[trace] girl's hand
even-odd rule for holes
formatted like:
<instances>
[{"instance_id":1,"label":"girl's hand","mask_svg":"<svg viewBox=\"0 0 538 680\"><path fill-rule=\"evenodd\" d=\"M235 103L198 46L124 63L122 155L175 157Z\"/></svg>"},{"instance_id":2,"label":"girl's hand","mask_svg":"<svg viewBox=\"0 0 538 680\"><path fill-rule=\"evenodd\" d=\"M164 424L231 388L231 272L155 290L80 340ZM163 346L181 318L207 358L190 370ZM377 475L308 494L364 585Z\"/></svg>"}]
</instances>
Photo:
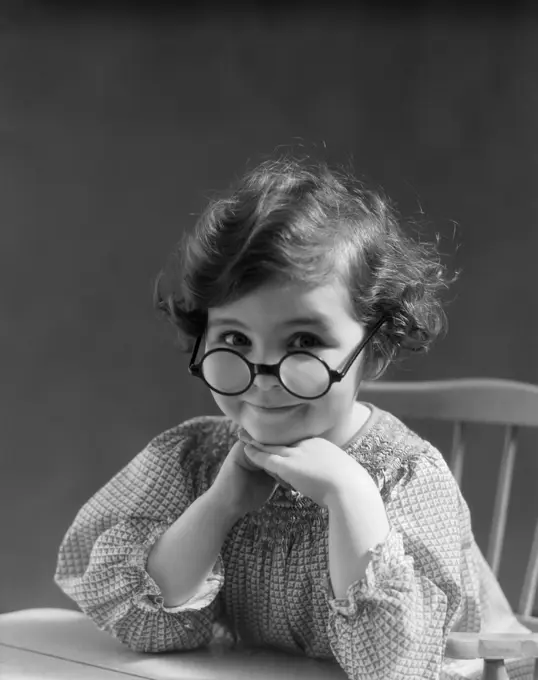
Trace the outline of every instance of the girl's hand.
<instances>
[{"instance_id":1,"label":"girl's hand","mask_svg":"<svg viewBox=\"0 0 538 680\"><path fill-rule=\"evenodd\" d=\"M353 486L357 488L359 484L375 485L374 481L363 466L337 446L322 438L310 438L297 442L291 446L272 446L256 442L243 432L242 439L249 442L245 447L245 455L252 464L270 475L285 486L289 485L322 507L328 507L332 498L341 492Z\"/></svg>"},{"instance_id":2,"label":"girl's hand","mask_svg":"<svg viewBox=\"0 0 538 680\"><path fill-rule=\"evenodd\" d=\"M209 492L218 499L222 506L239 518L249 512L259 509L268 499L275 490L277 485L273 477L250 461L245 454L245 442L240 440L235 443L226 457Z\"/></svg>"}]
</instances>

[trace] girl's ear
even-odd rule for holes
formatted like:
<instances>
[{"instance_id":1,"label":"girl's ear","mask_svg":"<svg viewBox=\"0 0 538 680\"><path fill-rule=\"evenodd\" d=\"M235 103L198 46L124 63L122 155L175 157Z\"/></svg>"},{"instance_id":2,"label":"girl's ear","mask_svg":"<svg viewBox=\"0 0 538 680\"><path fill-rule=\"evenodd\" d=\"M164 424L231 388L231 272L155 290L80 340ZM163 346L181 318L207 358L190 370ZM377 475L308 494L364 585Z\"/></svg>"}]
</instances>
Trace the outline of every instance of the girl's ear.
<instances>
[{"instance_id":1,"label":"girl's ear","mask_svg":"<svg viewBox=\"0 0 538 680\"><path fill-rule=\"evenodd\" d=\"M383 367L383 363L384 361L382 357L378 357L376 358L372 358L367 366L362 366L361 369L360 383L371 380L375 380L379 375Z\"/></svg>"}]
</instances>

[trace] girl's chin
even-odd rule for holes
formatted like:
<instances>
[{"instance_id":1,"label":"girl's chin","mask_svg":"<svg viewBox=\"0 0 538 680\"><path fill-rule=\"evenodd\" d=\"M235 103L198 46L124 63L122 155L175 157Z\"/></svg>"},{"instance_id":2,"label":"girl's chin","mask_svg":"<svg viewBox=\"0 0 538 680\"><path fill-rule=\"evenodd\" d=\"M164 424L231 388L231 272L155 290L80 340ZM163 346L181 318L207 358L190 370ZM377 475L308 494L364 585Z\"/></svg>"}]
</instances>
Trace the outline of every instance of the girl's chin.
<instances>
[{"instance_id":1,"label":"girl's chin","mask_svg":"<svg viewBox=\"0 0 538 680\"><path fill-rule=\"evenodd\" d=\"M278 434L267 432L265 428L261 428L250 425L242 424L243 429L249 434L251 438L260 443L271 446L284 446L291 445L291 438L285 433L280 433Z\"/></svg>"},{"instance_id":2,"label":"girl's chin","mask_svg":"<svg viewBox=\"0 0 538 680\"><path fill-rule=\"evenodd\" d=\"M305 431L298 431L297 429L287 428L287 431L274 432L274 428L263 427L249 422L243 422L238 424L249 434L251 438L260 443L270 446L293 446L299 441L316 436Z\"/></svg>"}]
</instances>

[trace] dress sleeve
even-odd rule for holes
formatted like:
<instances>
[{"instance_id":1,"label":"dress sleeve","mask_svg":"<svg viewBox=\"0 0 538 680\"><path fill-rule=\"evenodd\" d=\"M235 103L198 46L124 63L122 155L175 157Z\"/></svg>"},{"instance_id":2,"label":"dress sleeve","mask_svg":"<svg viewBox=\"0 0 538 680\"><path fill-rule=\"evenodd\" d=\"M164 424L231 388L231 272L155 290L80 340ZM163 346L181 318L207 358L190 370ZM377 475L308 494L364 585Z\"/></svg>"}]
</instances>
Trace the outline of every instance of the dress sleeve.
<instances>
[{"instance_id":1,"label":"dress sleeve","mask_svg":"<svg viewBox=\"0 0 538 680\"><path fill-rule=\"evenodd\" d=\"M219 593L224 581L224 569L220 554L212 571L198 593L180 607L165 608L159 587L145 569L150 549L159 537L182 513L209 484L210 466L192 447L196 439L189 424L182 424L168 438L163 435L152 442L102 488L82 507L61 543L54 581L99 628L110 633L136 651L151 652L194 649L208 644L213 638L213 624L221 614Z\"/></svg>"},{"instance_id":2,"label":"dress sleeve","mask_svg":"<svg viewBox=\"0 0 538 680\"><path fill-rule=\"evenodd\" d=\"M472 599L477 607L478 583L463 582L461 566L462 526L460 514L464 502L455 481L444 463L422 457L416 465L413 472L393 488L386 505L391 529L385 541L371 550L371 557L364 578L350 585L345 598L335 599L329 575L325 575L322 586L329 608L328 631L331 647L339 664L352 680L399 680L404 677L436 680L440 677L447 636L464 606L464 600Z\"/></svg>"}]
</instances>

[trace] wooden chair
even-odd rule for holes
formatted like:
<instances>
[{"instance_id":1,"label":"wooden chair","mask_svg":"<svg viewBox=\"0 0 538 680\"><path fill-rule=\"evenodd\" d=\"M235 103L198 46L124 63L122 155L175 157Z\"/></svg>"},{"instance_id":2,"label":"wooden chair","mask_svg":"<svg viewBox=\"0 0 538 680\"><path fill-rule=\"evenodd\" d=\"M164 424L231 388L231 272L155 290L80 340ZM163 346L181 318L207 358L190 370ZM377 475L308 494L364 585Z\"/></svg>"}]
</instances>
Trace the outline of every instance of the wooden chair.
<instances>
[{"instance_id":1,"label":"wooden chair","mask_svg":"<svg viewBox=\"0 0 538 680\"><path fill-rule=\"evenodd\" d=\"M493 516L486 558L493 572L497 576L503 544L516 451L518 427L538 427L538 386L512 381L484 378L435 381L409 382L363 382L360 393L361 401L370 402L402 419L432 419L452 422L452 445L449 464L456 480L461 485L465 448L465 424L470 423L504 425L504 442L495 498ZM454 633L449 635L445 656L460 659L484 659L483 680L502 680L509 677L505 665L505 659L527 657L538 658L538 618L531 615L538 582L538 522L537 518L529 559L516 613L517 619L534 634L515 633L497 634ZM537 665L534 677L538 677Z\"/></svg>"}]
</instances>

